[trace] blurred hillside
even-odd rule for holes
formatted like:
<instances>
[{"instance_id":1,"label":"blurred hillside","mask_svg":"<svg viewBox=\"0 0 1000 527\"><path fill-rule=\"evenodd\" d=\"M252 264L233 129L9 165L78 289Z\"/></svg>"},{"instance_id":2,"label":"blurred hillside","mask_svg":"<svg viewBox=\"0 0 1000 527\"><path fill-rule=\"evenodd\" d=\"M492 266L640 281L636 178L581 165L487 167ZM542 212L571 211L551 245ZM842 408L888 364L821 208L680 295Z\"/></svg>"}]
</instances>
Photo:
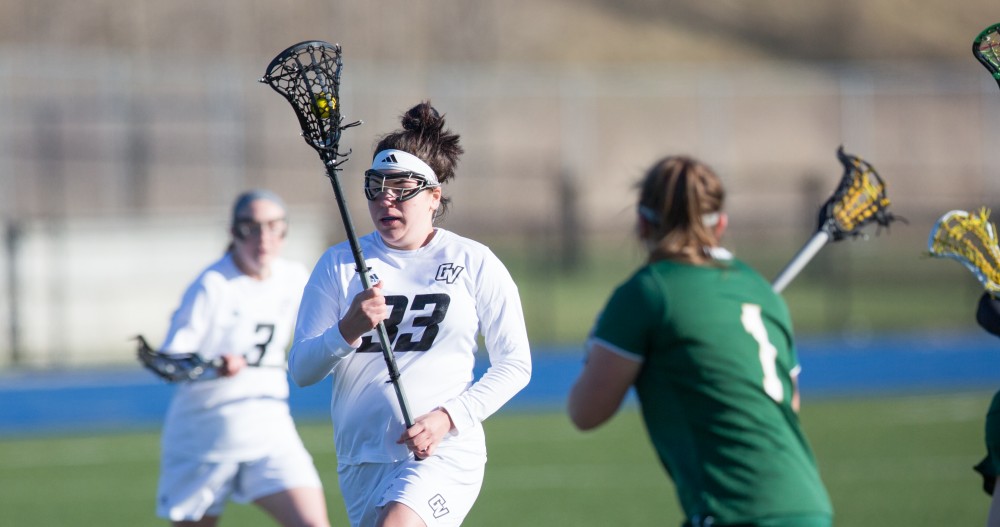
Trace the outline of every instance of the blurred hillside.
<instances>
[{"instance_id":1,"label":"blurred hillside","mask_svg":"<svg viewBox=\"0 0 1000 527\"><path fill-rule=\"evenodd\" d=\"M444 0L337 2L314 0L281 3L264 0L177 1L125 0L11 0L0 6L0 43L7 46L93 47L131 54L194 54L210 61L233 55L268 56L294 42L315 38L342 42L356 59L416 62L532 62L551 63L779 60L819 61L840 60L932 60L966 58L969 46L959 46L1000 15L1000 9L993 0L954 2L943 0L845 0L822 2L716 0L711 2L639 0L486 0L475 2Z\"/></svg>"},{"instance_id":2,"label":"blurred hillside","mask_svg":"<svg viewBox=\"0 0 1000 527\"><path fill-rule=\"evenodd\" d=\"M609 288L640 259L631 235L633 183L656 158L669 153L692 153L715 167L727 185L732 227L725 243L772 278L815 229L816 212L839 180L838 146L871 162L886 181L894 212L908 220L875 239L845 242L823 250L786 295L804 333L970 329L977 285L959 264L924 258L927 231L939 215L953 208L999 207L1000 181L995 142L1000 135L1000 91L969 51L973 36L1000 17L995 0L964 2L894 0L829 2L593 0L349 2L236 0L152 2L147 0L13 0L0 5L0 215L6 233L0 276L0 360L18 353L44 365L64 350L82 361L119 357L127 337L143 331L156 340L187 281L224 247L227 208L236 192L258 185L283 194L292 208L291 255L310 265L326 246L344 239L330 189L316 153L303 143L289 105L257 80L272 57L294 43L312 38L341 43L346 51L342 100L346 118L365 122L345 133L342 146L355 152L344 168L346 187L367 163L375 137L397 127L400 113L427 98L443 112L467 149L456 180L445 189L455 201L442 226L491 244L504 258L524 289L532 337L544 342L581 339ZM362 195L348 191L352 214L362 233L369 227Z\"/></svg>"}]
</instances>

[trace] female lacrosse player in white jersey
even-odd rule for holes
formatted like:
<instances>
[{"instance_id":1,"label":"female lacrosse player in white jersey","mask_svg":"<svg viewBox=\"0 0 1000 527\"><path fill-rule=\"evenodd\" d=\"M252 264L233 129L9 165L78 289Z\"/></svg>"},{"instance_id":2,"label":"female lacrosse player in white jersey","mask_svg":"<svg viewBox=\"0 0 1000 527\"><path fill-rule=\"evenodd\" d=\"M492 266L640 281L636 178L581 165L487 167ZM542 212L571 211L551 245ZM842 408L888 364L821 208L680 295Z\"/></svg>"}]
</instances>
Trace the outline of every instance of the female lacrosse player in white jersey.
<instances>
[{"instance_id":1,"label":"female lacrosse player in white jersey","mask_svg":"<svg viewBox=\"0 0 1000 527\"><path fill-rule=\"evenodd\" d=\"M319 260L305 289L288 364L293 380L303 387L333 375L332 414L340 486L352 526L460 526L477 497L483 481L486 453L482 423L528 383L531 368L529 346L517 288L505 267L486 246L433 225L449 199L442 197L441 184L452 179L460 153L459 136L445 129L444 118L426 101L410 109L402 118L402 129L382 137L376 146L372 165L365 175L365 191L375 231L358 239L376 285L364 292L350 246L345 242L331 248ZM380 320L386 325L414 424L407 430L374 329ZM472 377L478 334L482 333L491 367L479 380Z\"/></svg>"},{"instance_id":2,"label":"female lacrosse player in white jersey","mask_svg":"<svg viewBox=\"0 0 1000 527\"><path fill-rule=\"evenodd\" d=\"M221 358L224 362L216 378L177 385L162 433L162 454L157 513L177 525L215 526L227 500L257 504L284 526L329 526L325 501L319 476L296 431L287 402L289 391L285 366L285 353L308 272L304 266L279 258L287 228L283 201L271 192L258 190L240 195L233 208L231 228L232 242L223 257L206 268L187 290L173 318L161 351L176 353L196 352L208 360Z\"/></svg>"}]
</instances>

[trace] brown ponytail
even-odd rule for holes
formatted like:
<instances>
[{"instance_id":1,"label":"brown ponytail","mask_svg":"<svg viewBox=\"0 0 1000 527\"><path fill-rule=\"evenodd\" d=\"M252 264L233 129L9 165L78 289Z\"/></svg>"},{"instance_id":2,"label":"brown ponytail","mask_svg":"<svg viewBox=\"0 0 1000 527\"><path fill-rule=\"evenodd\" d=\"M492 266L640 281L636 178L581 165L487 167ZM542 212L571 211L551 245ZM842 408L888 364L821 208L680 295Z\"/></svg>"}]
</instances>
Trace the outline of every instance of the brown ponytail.
<instances>
[{"instance_id":1,"label":"brown ponytail","mask_svg":"<svg viewBox=\"0 0 1000 527\"><path fill-rule=\"evenodd\" d=\"M711 260L706 250L719 244L712 225L706 225L706 219L711 219L711 214L721 212L724 199L724 190L718 177L710 167L693 158L684 156L671 156L656 162L646 173L640 184L639 213L645 220L647 227L640 235L650 247L650 261L669 259L699 264Z\"/></svg>"}]
</instances>

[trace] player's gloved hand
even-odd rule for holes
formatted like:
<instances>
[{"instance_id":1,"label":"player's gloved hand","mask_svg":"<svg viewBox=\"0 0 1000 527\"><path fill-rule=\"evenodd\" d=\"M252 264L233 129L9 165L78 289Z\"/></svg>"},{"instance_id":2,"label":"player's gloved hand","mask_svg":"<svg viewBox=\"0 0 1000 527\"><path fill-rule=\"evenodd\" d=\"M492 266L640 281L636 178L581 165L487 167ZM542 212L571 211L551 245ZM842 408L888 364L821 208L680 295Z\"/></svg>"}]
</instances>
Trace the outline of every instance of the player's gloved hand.
<instances>
[{"instance_id":1,"label":"player's gloved hand","mask_svg":"<svg viewBox=\"0 0 1000 527\"><path fill-rule=\"evenodd\" d=\"M987 291L980 298L978 305L976 316L977 323L988 332L996 336L1000 337L1000 300L993 297L991 293Z\"/></svg>"}]
</instances>

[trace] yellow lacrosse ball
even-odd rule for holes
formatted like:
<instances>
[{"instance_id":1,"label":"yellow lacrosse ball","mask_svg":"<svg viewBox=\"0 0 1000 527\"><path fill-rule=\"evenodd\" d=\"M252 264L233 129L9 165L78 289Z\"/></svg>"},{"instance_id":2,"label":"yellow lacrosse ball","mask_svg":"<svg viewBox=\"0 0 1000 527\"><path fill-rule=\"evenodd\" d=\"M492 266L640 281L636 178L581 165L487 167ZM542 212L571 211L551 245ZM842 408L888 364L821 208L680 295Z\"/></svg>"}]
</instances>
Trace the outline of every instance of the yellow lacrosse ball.
<instances>
[{"instance_id":1,"label":"yellow lacrosse ball","mask_svg":"<svg viewBox=\"0 0 1000 527\"><path fill-rule=\"evenodd\" d=\"M322 119L329 119L332 110L336 109L337 101L332 97L328 95L324 92L320 92L314 100L313 105L313 113L318 117Z\"/></svg>"}]
</instances>

